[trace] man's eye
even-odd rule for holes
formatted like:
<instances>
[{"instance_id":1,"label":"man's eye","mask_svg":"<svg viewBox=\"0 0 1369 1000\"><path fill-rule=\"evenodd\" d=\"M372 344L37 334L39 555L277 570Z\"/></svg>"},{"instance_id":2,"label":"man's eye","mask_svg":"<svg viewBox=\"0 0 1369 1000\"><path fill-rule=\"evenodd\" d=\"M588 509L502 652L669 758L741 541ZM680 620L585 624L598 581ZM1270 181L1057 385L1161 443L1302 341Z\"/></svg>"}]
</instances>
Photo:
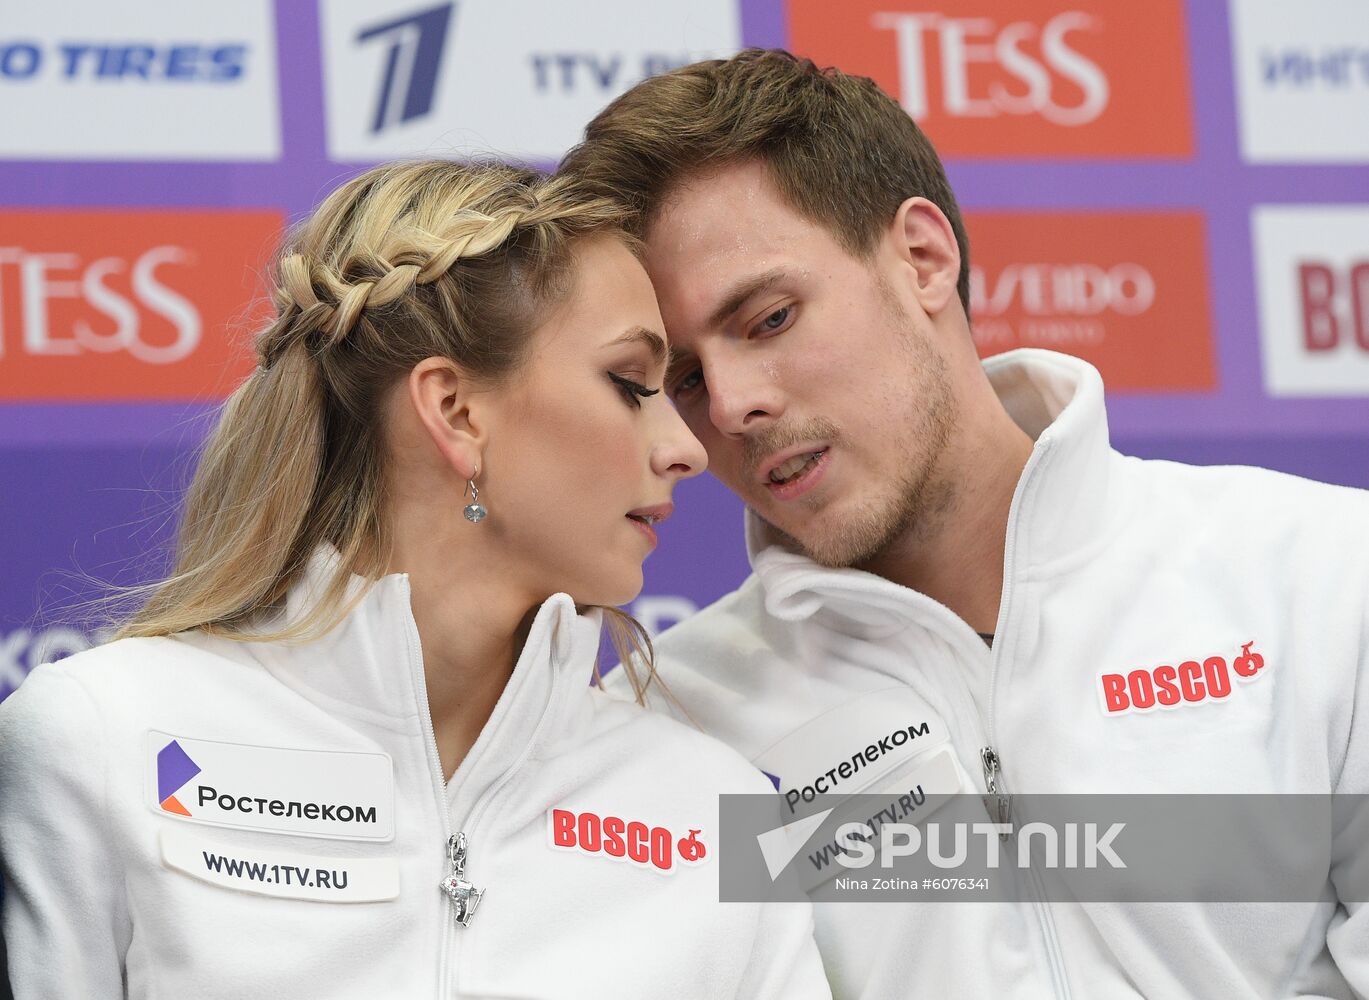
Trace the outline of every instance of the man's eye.
<instances>
[{"instance_id":1,"label":"man's eye","mask_svg":"<svg viewBox=\"0 0 1369 1000\"><path fill-rule=\"evenodd\" d=\"M783 327L788 320L792 311L792 306L784 306L768 315L760 324L758 328L759 332L773 332Z\"/></svg>"},{"instance_id":2,"label":"man's eye","mask_svg":"<svg viewBox=\"0 0 1369 1000\"><path fill-rule=\"evenodd\" d=\"M701 369L696 368L691 370L675 382L671 394L673 398L691 392L703 384L703 375Z\"/></svg>"}]
</instances>

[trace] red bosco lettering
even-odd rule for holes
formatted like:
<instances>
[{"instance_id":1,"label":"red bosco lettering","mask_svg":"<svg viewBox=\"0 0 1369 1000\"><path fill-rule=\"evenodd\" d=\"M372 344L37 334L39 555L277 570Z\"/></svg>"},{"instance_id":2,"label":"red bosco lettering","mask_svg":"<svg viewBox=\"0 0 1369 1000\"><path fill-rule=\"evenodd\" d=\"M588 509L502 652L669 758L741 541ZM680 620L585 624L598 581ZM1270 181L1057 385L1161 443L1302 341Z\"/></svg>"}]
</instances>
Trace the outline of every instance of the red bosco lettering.
<instances>
[{"instance_id":1,"label":"red bosco lettering","mask_svg":"<svg viewBox=\"0 0 1369 1000\"><path fill-rule=\"evenodd\" d=\"M1233 692L1233 678L1245 683L1258 677L1265 665L1264 657L1252 648L1256 644L1252 641L1241 645L1240 653L1229 663L1223 656L1211 656L1201 661L1187 660L1174 665L1165 664L1150 668L1138 668L1126 673L1108 673L1100 675L1100 698L1104 713L1110 715L1149 711L1156 708L1173 708L1225 699Z\"/></svg>"},{"instance_id":2,"label":"red bosco lettering","mask_svg":"<svg viewBox=\"0 0 1369 1000\"><path fill-rule=\"evenodd\" d=\"M1320 262L1303 261L1298 266L1298 279L1301 302L1303 342L1306 351L1313 354L1335 351L1343 344L1352 344L1359 352L1369 352L1369 260L1354 260L1341 270Z\"/></svg>"},{"instance_id":3,"label":"red bosco lettering","mask_svg":"<svg viewBox=\"0 0 1369 1000\"><path fill-rule=\"evenodd\" d=\"M701 829L690 829L686 836L678 838L666 827L649 825L639 821L628 821L616 816L601 816L592 812L577 812L558 808L548 812L552 847L603 855L667 873L673 872L677 863L698 864L707 857L707 847L699 837Z\"/></svg>"}]
</instances>

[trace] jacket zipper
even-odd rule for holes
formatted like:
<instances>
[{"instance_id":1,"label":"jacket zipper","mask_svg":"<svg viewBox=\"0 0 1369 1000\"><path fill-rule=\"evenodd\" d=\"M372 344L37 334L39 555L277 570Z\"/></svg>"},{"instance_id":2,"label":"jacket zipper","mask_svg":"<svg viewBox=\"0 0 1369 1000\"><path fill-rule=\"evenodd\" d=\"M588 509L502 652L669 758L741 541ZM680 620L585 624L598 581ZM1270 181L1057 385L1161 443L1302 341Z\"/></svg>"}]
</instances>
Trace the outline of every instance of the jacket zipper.
<instances>
[{"instance_id":1,"label":"jacket zipper","mask_svg":"<svg viewBox=\"0 0 1369 1000\"><path fill-rule=\"evenodd\" d=\"M445 783L426 688L426 680L422 668L421 643L411 611L406 611L406 639L408 647L410 671L425 728L426 746L430 774L436 794L439 819L444 845L448 845L457 839L452 832L445 792ZM447 930L446 921L451 919L449 897L445 896L439 901L444 932L440 935L438 963L438 1000L442 1000L448 993L448 963L451 935ZM406 606L412 598L406 578L404 588ZM439 887L445 889L445 880Z\"/></svg>"},{"instance_id":2,"label":"jacket zipper","mask_svg":"<svg viewBox=\"0 0 1369 1000\"><path fill-rule=\"evenodd\" d=\"M1001 645L997 640L991 650L987 709L982 715L961 671L953 671L949 682L962 704L959 714L963 731L978 736L979 753L985 789L996 822L1009 823L1012 813L1011 797L1007 784L1001 747L994 738L994 712ZM1029 901L1036 916L1044 947L1055 996L1063 1000L1069 1000L1071 995L1052 915L1045 902L1039 875L1033 866L1026 874L1033 898ZM971 632L970 627L955 615L947 615L951 634L946 637L967 656L983 655L983 644L975 636L972 642L963 634ZM999 632L1007 619L1006 610L1009 604L1015 551L1015 535L1010 529L1005 542L1003 594L1000 603ZM1029 475L1044 455L1044 451L1034 451L1023 472L1022 482L1026 482ZM1009 528L1016 524L1021 492L1014 497L1009 514Z\"/></svg>"},{"instance_id":3,"label":"jacket zipper","mask_svg":"<svg viewBox=\"0 0 1369 1000\"><path fill-rule=\"evenodd\" d=\"M1045 898L1044 883L1034 862L1026 870L1026 881L1032 895L1030 902L1038 920L1056 996L1066 1000L1071 996L1059 940L1050 909ZM980 751L984 774L986 792L989 797L995 822L1007 824L1011 819L1011 798L1002 782L1002 762L998 751L992 746L985 746ZM1000 833L1000 839L1005 842L1012 838L1012 832Z\"/></svg>"},{"instance_id":4,"label":"jacket zipper","mask_svg":"<svg viewBox=\"0 0 1369 1000\"><path fill-rule=\"evenodd\" d=\"M484 892L484 888L478 888L465 879L465 867L468 851L468 837L463 831L450 836L447 843L447 852L451 871L440 885L450 899L455 911L454 918L462 927L469 927Z\"/></svg>"},{"instance_id":5,"label":"jacket zipper","mask_svg":"<svg viewBox=\"0 0 1369 1000\"><path fill-rule=\"evenodd\" d=\"M519 770L535 746L557 692L557 684L554 678L537 721L519 753L505 771L483 791L467 811L462 830L448 835L446 846L450 872L440 885L455 908L454 917L443 916L464 927L469 927L485 890L465 880L465 869L472 839L467 832L475 830L486 809ZM453 933L443 935L442 959L440 963L440 983L454 995L460 992L456 987L456 969L446 967L450 951L447 944L453 943ZM444 818L448 815L444 782L439 780ZM435 733L429 711L428 728L434 753L436 749ZM444 819L446 829L450 830L450 823ZM438 774L441 778L439 763Z\"/></svg>"},{"instance_id":6,"label":"jacket zipper","mask_svg":"<svg viewBox=\"0 0 1369 1000\"><path fill-rule=\"evenodd\" d=\"M1001 753L994 735L1001 644L996 642L990 653L991 660L987 709L984 721L986 744L980 751L985 777L986 791L993 801L999 822L1008 822L1011 814L1011 798L1007 789ZM1043 463L1051 445L1048 438L1043 447L1034 448L1025 466L1016 492L1010 505L1005 543L1003 585L1000 601L999 633L1007 622L1015 564L1016 532L1020 511L1030 480L1036 469ZM1033 864L1027 873L1033 896L1032 905L1036 913L1041 931L1056 995L1064 1000L1071 996L1062 953L1051 912L1045 899L1039 874Z\"/></svg>"},{"instance_id":7,"label":"jacket zipper","mask_svg":"<svg viewBox=\"0 0 1369 1000\"><path fill-rule=\"evenodd\" d=\"M1001 764L997 752L992 746L986 746L981 749L980 754L984 775L986 791L992 801L996 823L1005 824L1010 822L1011 802L1009 797L1000 793L998 786L998 776ZM1003 840L1009 839L1007 833L1000 835Z\"/></svg>"},{"instance_id":8,"label":"jacket zipper","mask_svg":"<svg viewBox=\"0 0 1369 1000\"><path fill-rule=\"evenodd\" d=\"M981 743L979 753L988 807L995 822L1006 823L1011 821L1012 813L1011 797L1005 783L1002 752L993 744L961 672L955 670L955 678L951 680L952 700L956 705L955 715L961 732L966 733L970 746ZM1025 885L1032 898L1024 899L1036 917L1054 996L1059 1000L1069 1000L1072 995L1068 984L1059 941L1049 909L1044 902L1044 889L1037 869L1033 866L1025 872ZM1011 839L1011 833L999 835L1004 842ZM966 651L975 649L967 643ZM965 627L957 621L956 628Z\"/></svg>"},{"instance_id":9,"label":"jacket zipper","mask_svg":"<svg viewBox=\"0 0 1369 1000\"><path fill-rule=\"evenodd\" d=\"M474 830L485 809L517 772L530 754L547 719L557 691L557 679L553 679L537 722L512 763L472 804L466 815L462 830L453 833L444 777L422 668L421 643L412 614L408 614L407 629L410 668L424 722L431 777L434 783L449 872L438 887L442 892L442 916L444 931L441 937L438 968L439 1000L454 992L455 969L449 965L455 936L448 928L448 920L469 927L486 887L476 887L464 878ZM409 598L407 580L404 595Z\"/></svg>"}]
</instances>

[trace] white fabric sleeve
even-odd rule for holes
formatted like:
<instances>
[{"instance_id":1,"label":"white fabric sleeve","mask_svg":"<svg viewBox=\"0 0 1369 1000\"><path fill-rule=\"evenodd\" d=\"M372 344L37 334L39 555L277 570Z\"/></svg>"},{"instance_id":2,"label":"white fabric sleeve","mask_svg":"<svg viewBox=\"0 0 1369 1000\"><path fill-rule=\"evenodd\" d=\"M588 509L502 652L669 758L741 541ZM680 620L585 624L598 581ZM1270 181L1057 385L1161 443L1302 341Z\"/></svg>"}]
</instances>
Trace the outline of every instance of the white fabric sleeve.
<instances>
[{"instance_id":1,"label":"white fabric sleeve","mask_svg":"<svg viewBox=\"0 0 1369 1000\"><path fill-rule=\"evenodd\" d=\"M37 667L13 694L0 703L0 869L5 881L3 921L14 1000L50 1000L79 997L86 1000L124 997L123 959L130 935L122 867L108 839L107 760L101 713L82 684L58 663Z\"/></svg>"},{"instance_id":2,"label":"white fabric sleeve","mask_svg":"<svg viewBox=\"0 0 1369 1000\"><path fill-rule=\"evenodd\" d=\"M757 930L749 962L737 996L759 1000L830 1000L832 993L815 939L812 904L806 899L800 901L760 903ZM771 796L775 799L778 820L780 798L767 779L747 762L746 793ZM724 906L737 904L719 903Z\"/></svg>"},{"instance_id":3,"label":"white fabric sleeve","mask_svg":"<svg viewBox=\"0 0 1369 1000\"><path fill-rule=\"evenodd\" d=\"M1353 705L1348 743L1334 791L1338 797L1333 807L1333 833L1330 876L1342 908L1335 916L1327 935L1328 948L1338 967L1360 998L1369 997L1369 901L1369 818L1369 616L1367 612L1365 630L1361 637L1359 664L1353 691L1347 693Z\"/></svg>"},{"instance_id":4,"label":"white fabric sleeve","mask_svg":"<svg viewBox=\"0 0 1369 1000\"><path fill-rule=\"evenodd\" d=\"M743 997L773 1000L829 1000L832 995L815 940L811 904L805 901L763 903L755 947L738 994Z\"/></svg>"}]
</instances>

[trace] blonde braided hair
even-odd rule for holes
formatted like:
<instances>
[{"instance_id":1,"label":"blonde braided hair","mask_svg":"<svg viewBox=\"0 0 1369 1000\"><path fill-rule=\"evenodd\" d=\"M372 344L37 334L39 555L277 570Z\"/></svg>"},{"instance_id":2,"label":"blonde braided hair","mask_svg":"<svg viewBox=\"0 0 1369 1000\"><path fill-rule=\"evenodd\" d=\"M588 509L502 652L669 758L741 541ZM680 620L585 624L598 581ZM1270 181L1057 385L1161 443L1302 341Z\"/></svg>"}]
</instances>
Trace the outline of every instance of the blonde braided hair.
<instances>
[{"instance_id":1,"label":"blonde braided hair","mask_svg":"<svg viewBox=\"0 0 1369 1000\"><path fill-rule=\"evenodd\" d=\"M416 227L395 227L384 233L378 245L341 244L348 250L346 258L331 261L296 250L284 254L279 261L280 282L273 297L279 311L278 323L265 332L258 345L262 363L267 366L297 337L314 338L314 350L325 350L342 342L368 307L383 307L397 302L417 286L429 285L445 276L460 260L482 257L503 249L520 230L560 226L575 229L598 229L621 225L622 208L604 199L566 198L567 180L537 177L538 190L527 187L499 192L517 200L488 212L468 205L453 212L436 232ZM353 185L375 182L370 198L376 198L398 179L386 176L433 164L412 164L378 169L381 176L363 175ZM365 269L377 276L349 282L347 273ZM502 175L513 168L488 165L482 171ZM482 185L473 184L466 195L479 197ZM332 198L344 200L349 188L343 187ZM326 201L319 214L325 214L331 205ZM543 243L556 237L543 233Z\"/></svg>"},{"instance_id":2,"label":"blonde braided hair","mask_svg":"<svg viewBox=\"0 0 1369 1000\"><path fill-rule=\"evenodd\" d=\"M384 515L385 481L380 403L386 391L426 357L448 357L472 378L495 383L515 373L540 319L569 292L575 243L601 233L633 243L621 230L622 210L611 201L588 196L568 180L500 164L470 164L432 160L377 167L341 186L289 237L278 262L277 317L256 339L260 366L228 400L206 444L186 499L171 576L145 590L145 605L121 630L120 637L168 635L191 629L249 640L303 639L330 630L351 608L345 593L352 572L374 579L384 572L391 544ZM341 553L337 574L310 614L282 628L261 627L261 614L275 608L323 541ZM625 664L633 651L651 652L641 627L620 612L609 615L610 630Z\"/></svg>"}]
</instances>

